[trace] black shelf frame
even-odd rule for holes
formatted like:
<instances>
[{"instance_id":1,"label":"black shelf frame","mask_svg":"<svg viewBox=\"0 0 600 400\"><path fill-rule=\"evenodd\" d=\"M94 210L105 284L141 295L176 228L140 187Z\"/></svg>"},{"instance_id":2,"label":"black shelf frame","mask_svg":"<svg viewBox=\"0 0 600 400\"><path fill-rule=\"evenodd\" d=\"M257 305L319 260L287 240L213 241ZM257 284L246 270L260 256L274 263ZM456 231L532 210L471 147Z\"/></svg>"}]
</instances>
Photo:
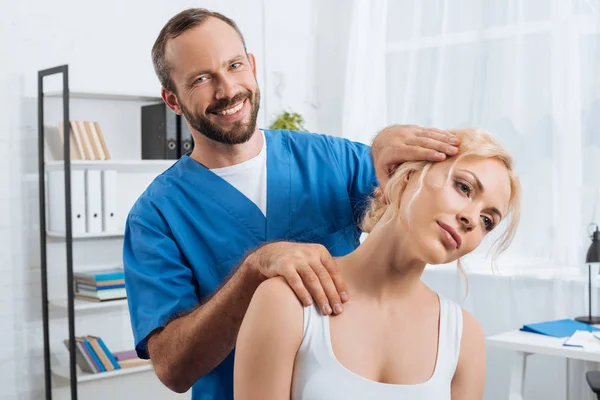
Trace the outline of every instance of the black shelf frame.
<instances>
[{"instance_id":1,"label":"black shelf frame","mask_svg":"<svg viewBox=\"0 0 600 400\"><path fill-rule=\"evenodd\" d=\"M69 88L69 73L68 64L38 71L38 159L39 203L40 248L43 330L45 393L45 400L52 400L52 378L50 345L47 258L46 200L45 173L45 159L44 152L45 148L44 115L44 78L53 75L62 74L63 120L64 137L63 144L64 172L66 237L65 235L68 299L68 331L69 340L68 344L69 356L70 384L71 400L77 400L77 381L74 307L73 280L73 269L71 195L70 127Z\"/></svg>"}]
</instances>

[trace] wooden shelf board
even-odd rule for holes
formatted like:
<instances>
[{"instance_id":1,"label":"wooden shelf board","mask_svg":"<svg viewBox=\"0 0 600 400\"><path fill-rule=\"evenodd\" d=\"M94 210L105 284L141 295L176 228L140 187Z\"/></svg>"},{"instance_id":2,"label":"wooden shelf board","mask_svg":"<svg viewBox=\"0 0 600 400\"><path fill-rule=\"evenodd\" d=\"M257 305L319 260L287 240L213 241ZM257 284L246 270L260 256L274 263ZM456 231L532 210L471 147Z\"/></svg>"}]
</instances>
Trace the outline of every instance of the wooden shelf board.
<instances>
[{"instance_id":1,"label":"wooden shelf board","mask_svg":"<svg viewBox=\"0 0 600 400\"><path fill-rule=\"evenodd\" d=\"M77 382L86 382L123 376L142 372L151 371L153 368L151 364L145 365L104 372L94 374L83 372L77 368ZM64 379L70 379L70 373L68 365L61 365L57 366L53 366L52 369L53 374Z\"/></svg>"},{"instance_id":2,"label":"wooden shelf board","mask_svg":"<svg viewBox=\"0 0 600 400\"><path fill-rule=\"evenodd\" d=\"M83 99L108 100L133 101L154 102L161 102L163 101L161 97L147 94L119 93L104 93L100 92L78 91L69 91L70 98ZM62 90L56 91L49 91L43 94L46 97L53 97L62 98Z\"/></svg>"},{"instance_id":3,"label":"wooden shelf board","mask_svg":"<svg viewBox=\"0 0 600 400\"><path fill-rule=\"evenodd\" d=\"M80 299L74 298L74 309L77 311L94 310L98 310L124 307L128 305L127 299L113 300L109 300L100 302L88 301ZM68 298L61 298L63 299L50 300L49 303L54 307L66 310L68 305Z\"/></svg>"}]
</instances>

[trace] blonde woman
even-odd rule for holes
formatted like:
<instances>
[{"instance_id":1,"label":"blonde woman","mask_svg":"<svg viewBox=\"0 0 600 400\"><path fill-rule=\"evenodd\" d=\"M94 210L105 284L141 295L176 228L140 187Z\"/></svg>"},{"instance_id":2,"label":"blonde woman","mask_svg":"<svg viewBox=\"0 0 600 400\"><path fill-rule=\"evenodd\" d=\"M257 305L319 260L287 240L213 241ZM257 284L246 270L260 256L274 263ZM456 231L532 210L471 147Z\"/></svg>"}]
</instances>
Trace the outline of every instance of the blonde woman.
<instances>
[{"instance_id":1,"label":"blonde woman","mask_svg":"<svg viewBox=\"0 0 600 400\"><path fill-rule=\"evenodd\" d=\"M238 335L234 374L235 400L318 400L391 399L480 400L483 394L486 369L484 335L477 320L456 304L434 292L420 280L426 265L452 262L473 251L487 234L506 218L510 218L498 244L498 252L506 249L514 235L519 218L520 190L510 155L489 133L478 130L454 131L461 141L459 154L442 162L406 162L396 171L383 192L377 190L363 221L364 230L370 233L364 242L353 252L337 259L352 298L340 316L325 315L315 306L304 307L283 279L276 278L263 282L254 295Z\"/></svg>"}]
</instances>

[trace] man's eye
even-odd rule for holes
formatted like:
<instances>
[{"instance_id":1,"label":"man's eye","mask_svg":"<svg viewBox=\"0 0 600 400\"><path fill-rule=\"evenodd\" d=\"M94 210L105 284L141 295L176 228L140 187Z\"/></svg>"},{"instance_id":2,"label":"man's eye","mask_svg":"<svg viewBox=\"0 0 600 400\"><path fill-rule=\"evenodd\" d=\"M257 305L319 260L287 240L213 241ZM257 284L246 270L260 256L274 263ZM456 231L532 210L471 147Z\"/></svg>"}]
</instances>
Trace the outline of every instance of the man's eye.
<instances>
[{"instance_id":1,"label":"man's eye","mask_svg":"<svg viewBox=\"0 0 600 400\"><path fill-rule=\"evenodd\" d=\"M235 69L239 68L240 65L241 67L241 63L237 62L238 63L234 63L230 66Z\"/></svg>"},{"instance_id":2,"label":"man's eye","mask_svg":"<svg viewBox=\"0 0 600 400\"><path fill-rule=\"evenodd\" d=\"M208 78L204 76L200 77L195 81L198 82L203 82Z\"/></svg>"}]
</instances>

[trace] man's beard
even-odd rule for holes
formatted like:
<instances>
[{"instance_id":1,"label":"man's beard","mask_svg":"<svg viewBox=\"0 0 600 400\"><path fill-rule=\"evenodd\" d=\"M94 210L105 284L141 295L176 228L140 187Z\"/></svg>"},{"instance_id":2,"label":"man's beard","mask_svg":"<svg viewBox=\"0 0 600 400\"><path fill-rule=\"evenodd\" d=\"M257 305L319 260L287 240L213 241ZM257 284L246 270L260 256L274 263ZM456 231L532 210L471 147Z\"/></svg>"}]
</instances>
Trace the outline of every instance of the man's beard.
<instances>
[{"instance_id":1,"label":"man's beard","mask_svg":"<svg viewBox=\"0 0 600 400\"><path fill-rule=\"evenodd\" d=\"M248 122L238 121L234 123L233 127L228 130L223 129L209 120L207 116L194 113L185 107L181 101L179 103L183 114L190 125L197 131L210 139L224 144L233 145L247 142L252 136L256 128L257 118L260 100L260 92L257 86L255 95L253 99L251 91L236 94L233 98L220 100L207 109L207 113L225 109L239 103L247 98L250 106L250 118Z\"/></svg>"}]
</instances>

